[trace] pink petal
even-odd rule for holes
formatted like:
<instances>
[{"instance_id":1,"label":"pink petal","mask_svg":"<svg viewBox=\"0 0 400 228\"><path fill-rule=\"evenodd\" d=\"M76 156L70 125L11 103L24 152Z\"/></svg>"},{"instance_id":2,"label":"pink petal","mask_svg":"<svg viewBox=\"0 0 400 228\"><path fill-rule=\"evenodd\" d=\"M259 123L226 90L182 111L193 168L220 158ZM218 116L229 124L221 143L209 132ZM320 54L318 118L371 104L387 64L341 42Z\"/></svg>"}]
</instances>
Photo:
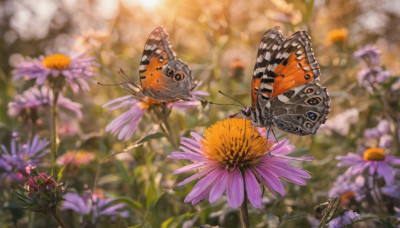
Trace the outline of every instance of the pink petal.
<instances>
[{"instance_id":1,"label":"pink petal","mask_svg":"<svg viewBox=\"0 0 400 228\"><path fill-rule=\"evenodd\" d=\"M283 196L285 195L285 190L283 185L276 175L269 170L268 167L267 167L263 165L258 165L260 166L255 166L255 168L269 184L272 188Z\"/></svg>"},{"instance_id":2,"label":"pink petal","mask_svg":"<svg viewBox=\"0 0 400 228\"><path fill-rule=\"evenodd\" d=\"M177 184L177 186L181 186L194 180L195 179L200 178L206 175L214 169L212 168L207 168L209 169L205 169L194 175L192 175L192 176Z\"/></svg>"},{"instance_id":3,"label":"pink petal","mask_svg":"<svg viewBox=\"0 0 400 228\"><path fill-rule=\"evenodd\" d=\"M234 209L238 207L242 204L244 197L244 187L243 178L241 174L238 170L239 169L234 169L232 173L230 175L229 173L229 178L227 188L227 197L229 205Z\"/></svg>"},{"instance_id":4,"label":"pink petal","mask_svg":"<svg viewBox=\"0 0 400 228\"><path fill-rule=\"evenodd\" d=\"M246 188L247 196L251 204L256 208L261 208L261 204L262 200L261 195L261 190L257 181L254 175L250 169L246 169L244 176L245 178Z\"/></svg>"},{"instance_id":5,"label":"pink petal","mask_svg":"<svg viewBox=\"0 0 400 228\"><path fill-rule=\"evenodd\" d=\"M212 184L218 175L220 170L216 169L203 178L194 186L192 190L187 196L185 199L185 202L190 202L200 194L206 189L207 189L210 184Z\"/></svg>"},{"instance_id":6,"label":"pink petal","mask_svg":"<svg viewBox=\"0 0 400 228\"><path fill-rule=\"evenodd\" d=\"M221 170L219 175L216 179L214 184L212 185L209 198L209 202L212 203L216 202L222 195L226 188L227 183L228 179L229 172L226 170Z\"/></svg>"}]
</instances>

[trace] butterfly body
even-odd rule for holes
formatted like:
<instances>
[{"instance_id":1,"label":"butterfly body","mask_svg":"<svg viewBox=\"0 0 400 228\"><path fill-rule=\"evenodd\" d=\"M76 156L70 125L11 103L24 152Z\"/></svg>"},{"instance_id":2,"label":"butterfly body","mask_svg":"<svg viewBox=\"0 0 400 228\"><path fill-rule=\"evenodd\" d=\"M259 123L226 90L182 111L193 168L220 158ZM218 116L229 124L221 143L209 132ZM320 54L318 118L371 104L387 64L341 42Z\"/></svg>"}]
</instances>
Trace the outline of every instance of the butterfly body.
<instances>
[{"instance_id":1,"label":"butterfly body","mask_svg":"<svg viewBox=\"0 0 400 228\"><path fill-rule=\"evenodd\" d=\"M277 27L267 31L264 35L260 43L253 75L251 90L252 106L242 111L245 116L253 121L256 126L268 128L274 127L287 132L298 135L308 135L316 133L320 125L324 123L330 110L330 98L325 87L318 84L320 73L318 64L314 57L309 36L303 30L295 33L287 39L279 32Z\"/></svg>"},{"instance_id":2,"label":"butterfly body","mask_svg":"<svg viewBox=\"0 0 400 228\"><path fill-rule=\"evenodd\" d=\"M153 30L146 41L139 69L140 81L143 95L148 96L151 98L160 102L172 102L180 99L187 100L192 97L190 93L194 86L193 79L191 75L191 71L187 64L181 60L177 58L175 53L172 49L166 30L160 26Z\"/></svg>"}]
</instances>

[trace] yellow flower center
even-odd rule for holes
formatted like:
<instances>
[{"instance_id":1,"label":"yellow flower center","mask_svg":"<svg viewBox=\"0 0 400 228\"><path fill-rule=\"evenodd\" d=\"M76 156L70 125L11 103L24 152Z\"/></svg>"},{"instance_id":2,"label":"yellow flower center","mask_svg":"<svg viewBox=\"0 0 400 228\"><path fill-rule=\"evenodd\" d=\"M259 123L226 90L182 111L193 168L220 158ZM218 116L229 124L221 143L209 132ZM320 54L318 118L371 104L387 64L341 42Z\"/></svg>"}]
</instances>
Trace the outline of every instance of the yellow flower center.
<instances>
[{"instance_id":1,"label":"yellow flower center","mask_svg":"<svg viewBox=\"0 0 400 228\"><path fill-rule=\"evenodd\" d=\"M56 70L63 70L70 66L71 60L69 57L62 54L57 53L52 55L51 55L44 58L42 62L42 63L46 68Z\"/></svg>"},{"instance_id":2,"label":"yellow flower center","mask_svg":"<svg viewBox=\"0 0 400 228\"><path fill-rule=\"evenodd\" d=\"M228 168L242 167L256 163L272 146L272 143L268 144L266 139L259 134L249 120L232 118L222 121L220 121L213 125L205 131L201 147L206 157L211 160L216 161Z\"/></svg>"},{"instance_id":3,"label":"yellow flower center","mask_svg":"<svg viewBox=\"0 0 400 228\"><path fill-rule=\"evenodd\" d=\"M143 102L138 102L138 104L140 107L140 108L144 110L145 109L147 109L151 106L147 103Z\"/></svg>"},{"instance_id":4,"label":"yellow flower center","mask_svg":"<svg viewBox=\"0 0 400 228\"><path fill-rule=\"evenodd\" d=\"M336 29L332 30L327 34L328 40L328 42L332 43L343 42L347 39L347 29L343 28L345 29Z\"/></svg>"},{"instance_id":5,"label":"yellow flower center","mask_svg":"<svg viewBox=\"0 0 400 228\"><path fill-rule=\"evenodd\" d=\"M364 152L363 159L369 161L383 161L385 159L384 150L385 149L377 148L370 148Z\"/></svg>"}]
</instances>

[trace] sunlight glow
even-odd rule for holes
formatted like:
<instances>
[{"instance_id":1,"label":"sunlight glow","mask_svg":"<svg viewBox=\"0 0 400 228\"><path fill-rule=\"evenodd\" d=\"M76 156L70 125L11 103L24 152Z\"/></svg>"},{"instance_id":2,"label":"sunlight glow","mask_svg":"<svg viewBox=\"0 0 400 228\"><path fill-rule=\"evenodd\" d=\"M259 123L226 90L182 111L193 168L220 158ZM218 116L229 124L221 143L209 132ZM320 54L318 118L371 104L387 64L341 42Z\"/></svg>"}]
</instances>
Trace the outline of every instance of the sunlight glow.
<instances>
[{"instance_id":1,"label":"sunlight glow","mask_svg":"<svg viewBox=\"0 0 400 228\"><path fill-rule=\"evenodd\" d=\"M139 2L142 6L147 7L153 7L157 6L160 1L161 0L139 0Z\"/></svg>"}]
</instances>

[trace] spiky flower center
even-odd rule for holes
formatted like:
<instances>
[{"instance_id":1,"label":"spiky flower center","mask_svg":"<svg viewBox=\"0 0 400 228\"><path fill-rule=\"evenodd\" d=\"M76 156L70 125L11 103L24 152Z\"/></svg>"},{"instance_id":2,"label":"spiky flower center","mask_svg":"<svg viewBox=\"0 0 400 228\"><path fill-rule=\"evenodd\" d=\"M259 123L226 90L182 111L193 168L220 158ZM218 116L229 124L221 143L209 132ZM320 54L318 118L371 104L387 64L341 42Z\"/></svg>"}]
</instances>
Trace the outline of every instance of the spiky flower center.
<instances>
[{"instance_id":1,"label":"spiky flower center","mask_svg":"<svg viewBox=\"0 0 400 228\"><path fill-rule=\"evenodd\" d=\"M46 68L56 70L63 70L70 66L71 60L69 57L62 54L57 53L48 56L43 59L42 63Z\"/></svg>"},{"instance_id":2,"label":"spiky flower center","mask_svg":"<svg viewBox=\"0 0 400 228\"><path fill-rule=\"evenodd\" d=\"M381 161L385 160L384 149L378 148L370 148L364 152L363 159L369 161Z\"/></svg>"},{"instance_id":3,"label":"spiky flower center","mask_svg":"<svg viewBox=\"0 0 400 228\"><path fill-rule=\"evenodd\" d=\"M272 144L268 144L266 139L259 134L249 120L232 118L222 121L220 121L213 125L204 132L204 139L202 142L202 149L206 157L211 160L218 162L226 168L244 167L255 163L266 153L267 153Z\"/></svg>"}]
</instances>

